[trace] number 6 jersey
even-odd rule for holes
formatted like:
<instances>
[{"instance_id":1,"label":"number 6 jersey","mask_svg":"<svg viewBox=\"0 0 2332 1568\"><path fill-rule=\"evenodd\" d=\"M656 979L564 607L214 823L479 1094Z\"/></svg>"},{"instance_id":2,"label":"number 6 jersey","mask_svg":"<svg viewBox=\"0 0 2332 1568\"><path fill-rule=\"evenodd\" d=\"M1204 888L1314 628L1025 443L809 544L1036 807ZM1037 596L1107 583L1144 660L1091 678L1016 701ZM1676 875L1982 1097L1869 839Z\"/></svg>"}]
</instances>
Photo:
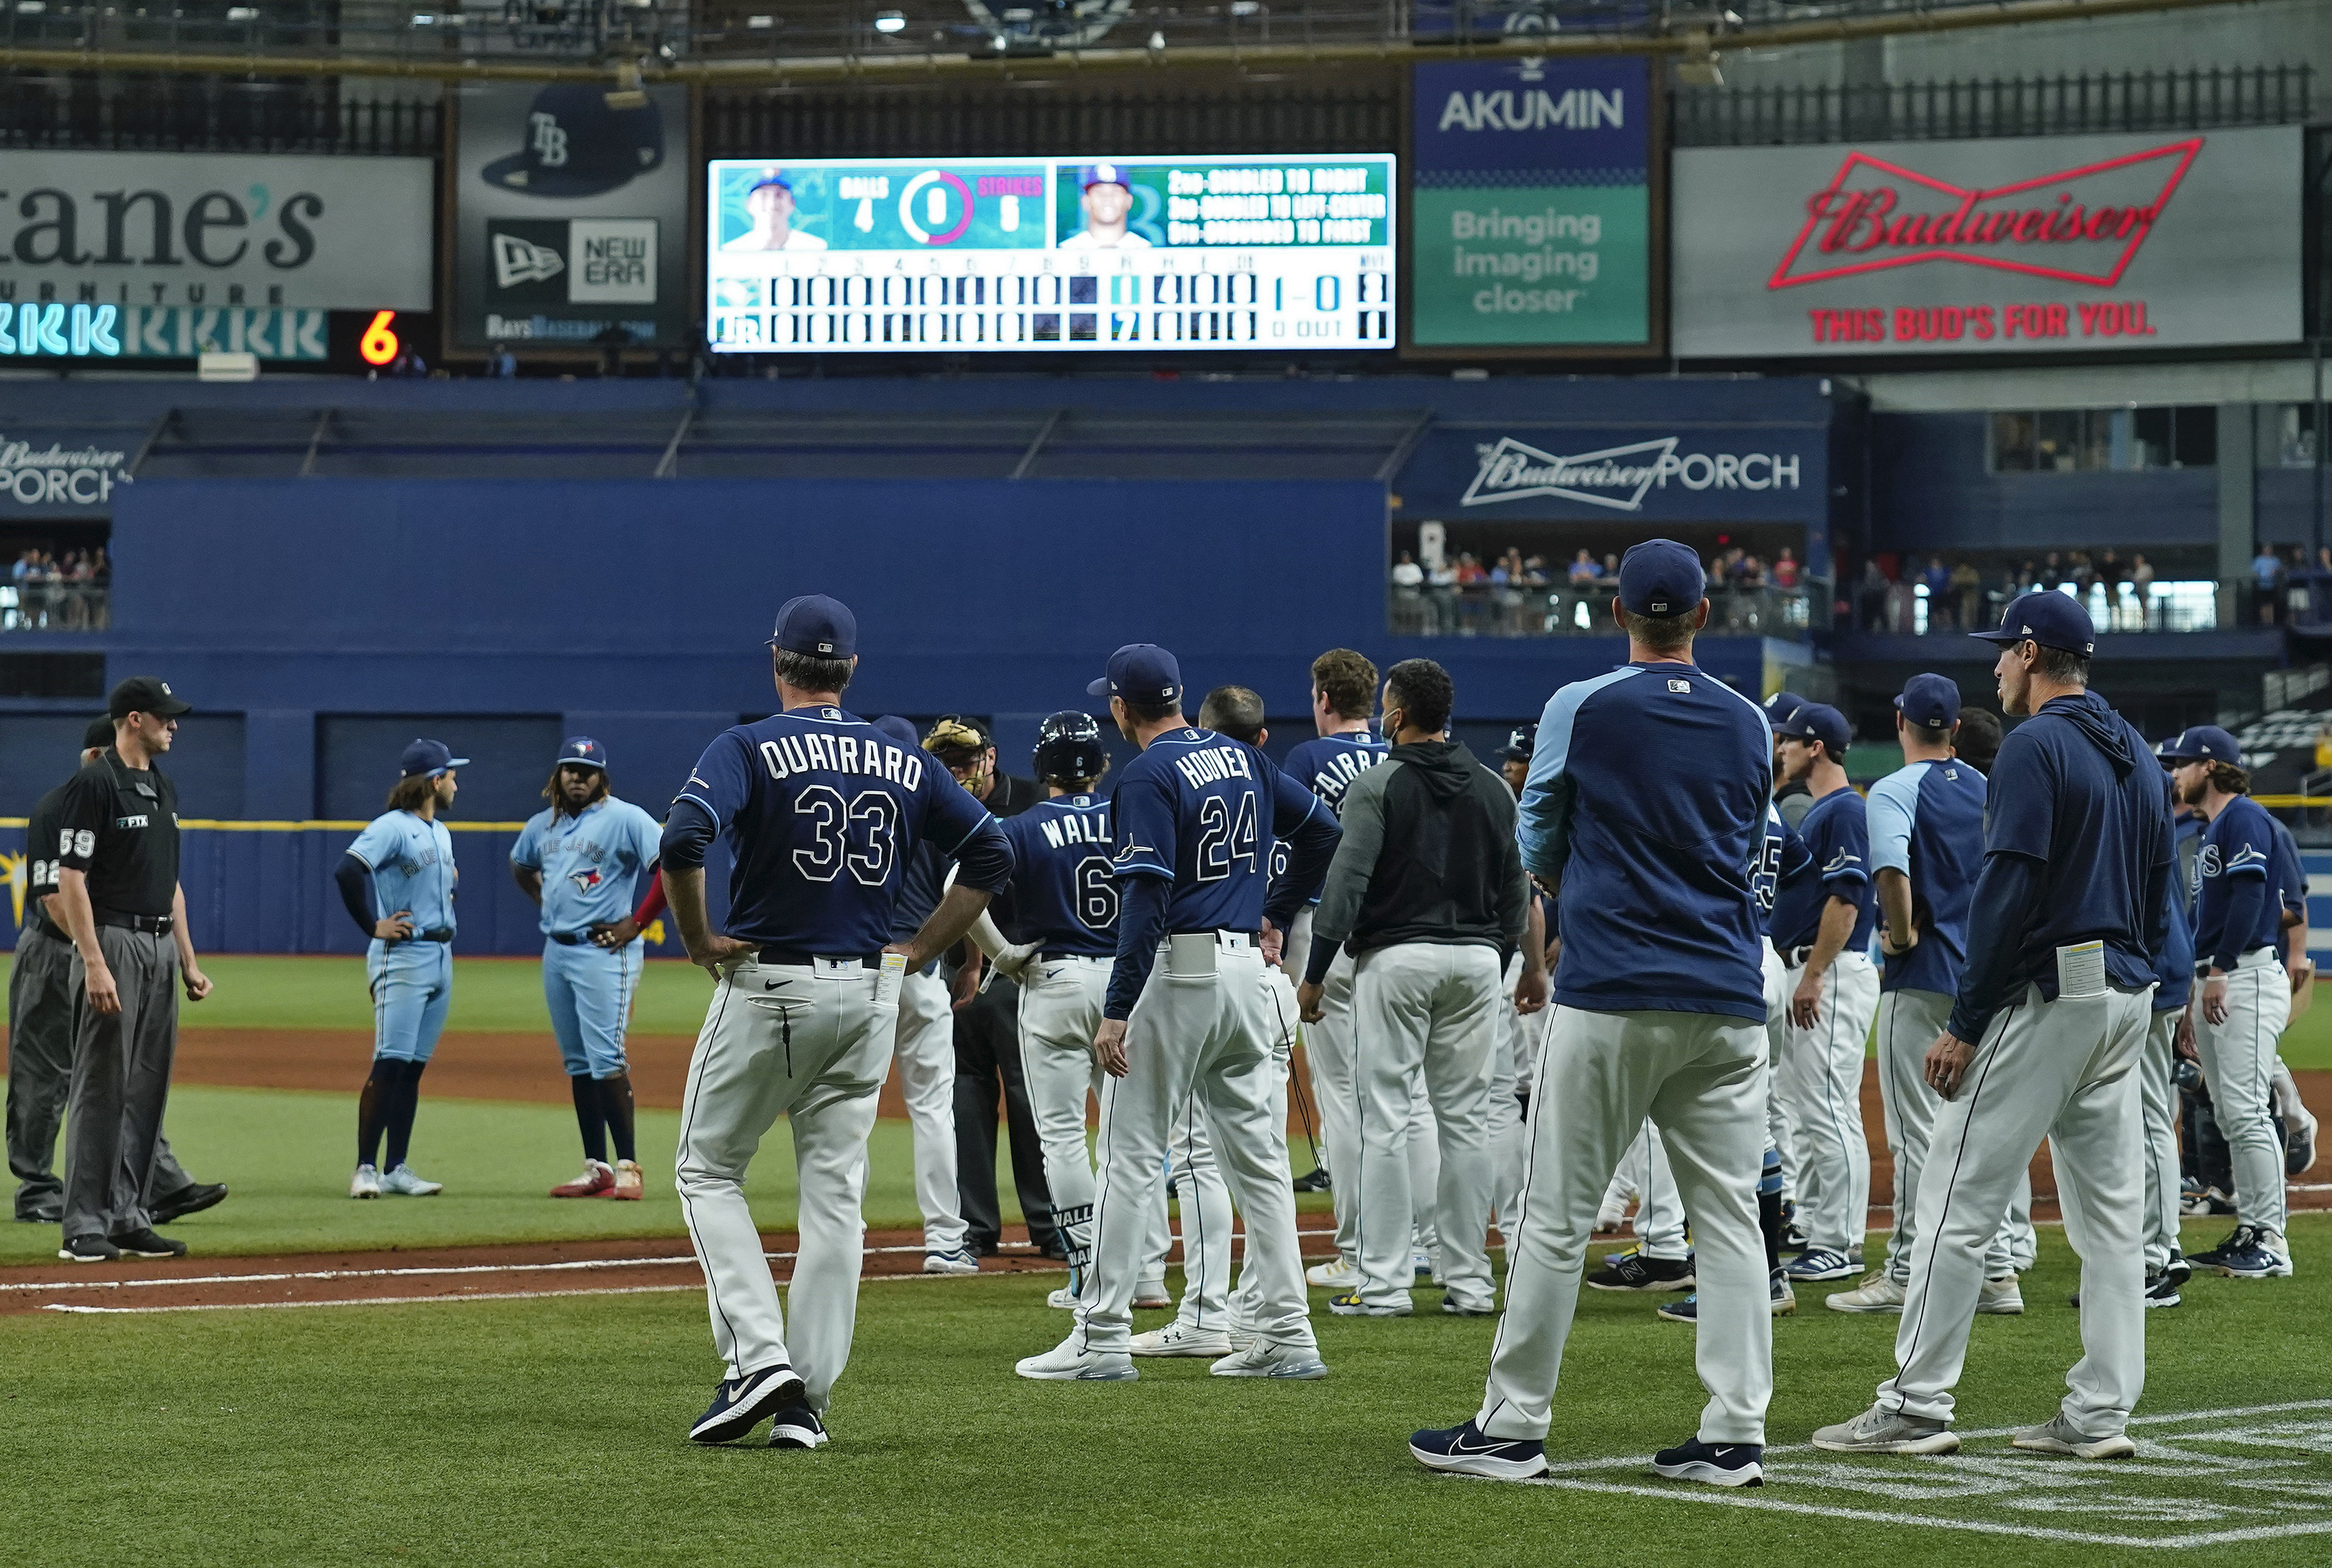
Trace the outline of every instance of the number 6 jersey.
<instances>
[{"instance_id":1,"label":"number 6 jersey","mask_svg":"<svg viewBox=\"0 0 2332 1568\"><path fill-rule=\"evenodd\" d=\"M1002 889L1011 874L1011 849L996 820L927 751L897 744L865 722L834 706L800 707L723 731L701 757L668 816L661 852L666 865L700 867L713 836L727 833L733 856L727 935L817 956L866 956L885 945L906 858L925 839L960 864L959 881L989 894Z\"/></svg>"},{"instance_id":2,"label":"number 6 jersey","mask_svg":"<svg viewBox=\"0 0 2332 1568\"><path fill-rule=\"evenodd\" d=\"M1040 952L1109 957L1116 951L1119 895L1112 864L1113 849L1109 800L1083 794L1047 798L1000 825L1013 849L1012 904L1014 918L1023 939L1037 942Z\"/></svg>"}]
</instances>

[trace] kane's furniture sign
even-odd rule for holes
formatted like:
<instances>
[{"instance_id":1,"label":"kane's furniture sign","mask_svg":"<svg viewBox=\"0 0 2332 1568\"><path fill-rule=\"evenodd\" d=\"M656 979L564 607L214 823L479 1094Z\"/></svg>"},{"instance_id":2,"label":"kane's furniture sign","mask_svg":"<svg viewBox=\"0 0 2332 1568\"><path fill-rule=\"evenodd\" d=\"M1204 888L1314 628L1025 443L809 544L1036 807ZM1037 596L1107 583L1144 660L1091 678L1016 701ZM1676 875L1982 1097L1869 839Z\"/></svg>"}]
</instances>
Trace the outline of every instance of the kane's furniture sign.
<instances>
[{"instance_id":1,"label":"kane's furniture sign","mask_svg":"<svg viewBox=\"0 0 2332 1568\"><path fill-rule=\"evenodd\" d=\"M1417 64L1413 81L1411 246L1406 352L1442 358L1487 349L1645 349L1653 347L1652 125L1649 72L1644 59L1459 62Z\"/></svg>"},{"instance_id":2,"label":"kane's furniture sign","mask_svg":"<svg viewBox=\"0 0 2332 1568\"><path fill-rule=\"evenodd\" d=\"M2297 341L2301 335L2302 143L2298 127L2147 137L2087 137L1682 151L1674 158L1675 349L1688 357L2138 349Z\"/></svg>"},{"instance_id":3,"label":"kane's furniture sign","mask_svg":"<svg viewBox=\"0 0 2332 1568\"><path fill-rule=\"evenodd\" d=\"M425 310L432 304L432 164L430 159L11 149L0 162L0 304L212 311L394 308Z\"/></svg>"}]
</instances>

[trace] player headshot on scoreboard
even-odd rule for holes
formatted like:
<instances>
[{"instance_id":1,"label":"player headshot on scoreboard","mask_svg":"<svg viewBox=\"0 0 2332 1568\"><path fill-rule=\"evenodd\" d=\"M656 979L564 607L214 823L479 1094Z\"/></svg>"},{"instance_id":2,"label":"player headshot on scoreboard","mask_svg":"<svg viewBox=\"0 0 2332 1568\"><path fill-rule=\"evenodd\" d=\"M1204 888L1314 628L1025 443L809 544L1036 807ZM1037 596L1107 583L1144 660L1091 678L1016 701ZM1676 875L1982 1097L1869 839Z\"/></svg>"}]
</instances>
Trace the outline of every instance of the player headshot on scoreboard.
<instances>
[{"instance_id":1,"label":"player headshot on scoreboard","mask_svg":"<svg viewBox=\"0 0 2332 1568\"><path fill-rule=\"evenodd\" d=\"M1082 193L1079 205L1085 215L1085 228L1061 241L1060 250L1125 249L1151 248L1152 241L1129 229L1127 220L1133 206L1133 196L1123 170L1114 164L1103 163L1085 167L1080 176Z\"/></svg>"},{"instance_id":2,"label":"player headshot on scoreboard","mask_svg":"<svg viewBox=\"0 0 2332 1568\"><path fill-rule=\"evenodd\" d=\"M811 252L827 250L827 241L793 226L797 205L793 187L782 169L766 168L746 194L745 206L753 225L744 234L722 243L720 249L726 253L774 251Z\"/></svg>"}]
</instances>

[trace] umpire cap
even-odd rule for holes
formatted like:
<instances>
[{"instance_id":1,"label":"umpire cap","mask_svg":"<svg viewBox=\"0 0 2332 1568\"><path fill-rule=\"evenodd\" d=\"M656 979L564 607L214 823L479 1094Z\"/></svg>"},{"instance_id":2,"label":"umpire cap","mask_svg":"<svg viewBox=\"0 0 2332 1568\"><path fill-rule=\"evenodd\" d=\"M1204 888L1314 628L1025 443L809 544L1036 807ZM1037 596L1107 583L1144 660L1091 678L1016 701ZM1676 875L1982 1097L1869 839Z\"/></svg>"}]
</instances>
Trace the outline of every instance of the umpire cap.
<instances>
[{"instance_id":1,"label":"umpire cap","mask_svg":"<svg viewBox=\"0 0 2332 1568\"><path fill-rule=\"evenodd\" d=\"M151 713L162 717L175 717L191 712L191 705L175 695L167 682L153 676L131 676L119 683L110 693L109 712L116 720L139 712Z\"/></svg>"},{"instance_id":2,"label":"umpire cap","mask_svg":"<svg viewBox=\"0 0 2332 1568\"><path fill-rule=\"evenodd\" d=\"M80 750L108 749L114 743L115 736L114 723L110 718L102 716L91 720L85 729Z\"/></svg>"}]
</instances>

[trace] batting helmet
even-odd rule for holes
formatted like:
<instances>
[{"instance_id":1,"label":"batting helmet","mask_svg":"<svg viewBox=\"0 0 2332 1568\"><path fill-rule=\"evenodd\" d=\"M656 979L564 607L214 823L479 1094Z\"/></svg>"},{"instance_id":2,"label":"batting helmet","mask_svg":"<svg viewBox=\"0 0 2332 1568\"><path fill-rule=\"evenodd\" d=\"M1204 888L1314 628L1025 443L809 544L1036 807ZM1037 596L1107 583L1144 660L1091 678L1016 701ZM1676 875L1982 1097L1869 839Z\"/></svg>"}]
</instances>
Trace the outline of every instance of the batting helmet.
<instances>
[{"instance_id":1,"label":"batting helmet","mask_svg":"<svg viewBox=\"0 0 2332 1568\"><path fill-rule=\"evenodd\" d=\"M1103 746L1099 723L1089 714L1077 711L1061 711L1047 717L1040 726L1038 741L1034 752L1034 768L1038 779L1066 785L1098 779L1107 767L1107 754Z\"/></svg>"},{"instance_id":2,"label":"batting helmet","mask_svg":"<svg viewBox=\"0 0 2332 1568\"><path fill-rule=\"evenodd\" d=\"M1499 754L1502 760L1529 761L1534 755L1537 726L1534 723L1521 726L1513 730Z\"/></svg>"}]
</instances>

